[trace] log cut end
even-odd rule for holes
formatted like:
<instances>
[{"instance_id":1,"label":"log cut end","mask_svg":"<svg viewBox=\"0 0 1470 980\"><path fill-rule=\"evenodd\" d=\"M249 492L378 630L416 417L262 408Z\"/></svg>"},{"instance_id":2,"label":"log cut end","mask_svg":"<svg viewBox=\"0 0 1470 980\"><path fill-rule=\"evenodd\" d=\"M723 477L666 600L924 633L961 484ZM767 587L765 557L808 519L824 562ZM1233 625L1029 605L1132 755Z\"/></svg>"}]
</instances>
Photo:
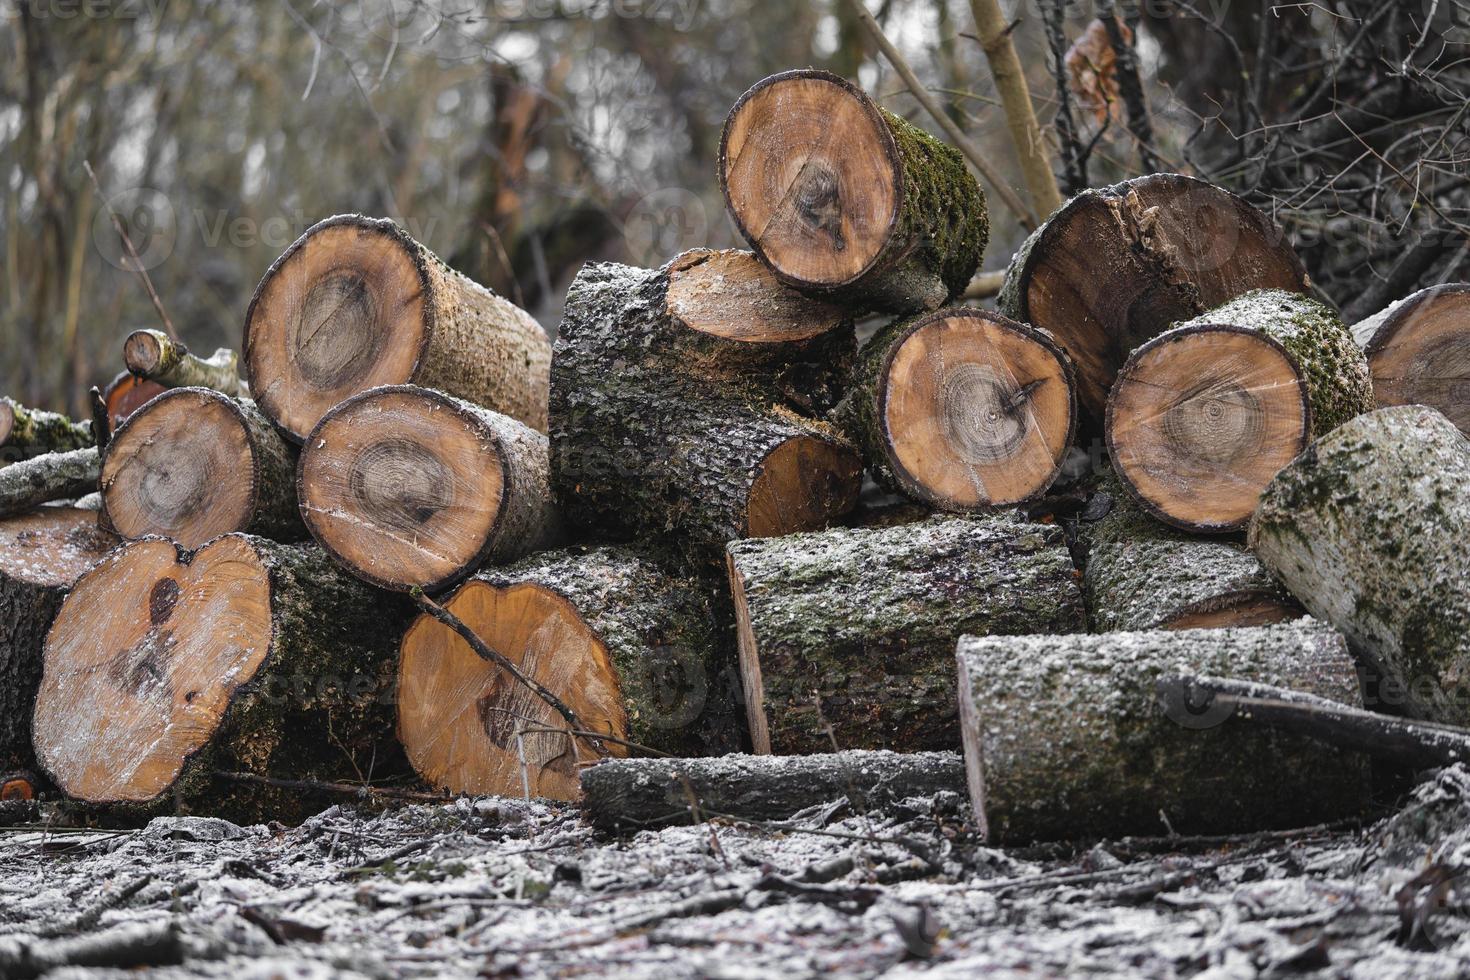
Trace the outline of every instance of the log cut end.
<instances>
[{"instance_id":1,"label":"log cut end","mask_svg":"<svg viewBox=\"0 0 1470 980\"><path fill-rule=\"evenodd\" d=\"M1261 492L1275 474L1305 448L1311 436L1312 418L1306 383L1296 362L1278 342L1260 333L1224 324L1203 324L1173 329L1138 349L1120 372L1107 405L1107 442L1116 470L1125 485L1152 514L1175 526L1195 531L1220 532L1239 529L1248 522Z\"/></svg>"},{"instance_id":2,"label":"log cut end","mask_svg":"<svg viewBox=\"0 0 1470 980\"><path fill-rule=\"evenodd\" d=\"M1373 318L1352 328L1367 356L1377 403L1380 407L1415 404L1426 404L1439 410L1465 433L1470 435L1470 283L1453 283L1421 290Z\"/></svg>"},{"instance_id":3,"label":"log cut end","mask_svg":"<svg viewBox=\"0 0 1470 980\"><path fill-rule=\"evenodd\" d=\"M668 316L692 330L744 344L778 344L805 341L835 330L848 320L842 307L807 297L781 283L751 252L740 250L714 250L702 248L683 253L671 261L665 301Z\"/></svg>"},{"instance_id":4,"label":"log cut end","mask_svg":"<svg viewBox=\"0 0 1470 980\"><path fill-rule=\"evenodd\" d=\"M34 586L68 588L82 575L89 570L118 543L117 537L98 527L97 511L58 506L39 508L28 513L0 521L0 577L23 582Z\"/></svg>"},{"instance_id":5,"label":"log cut end","mask_svg":"<svg viewBox=\"0 0 1470 980\"><path fill-rule=\"evenodd\" d=\"M237 534L220 538L186 560L170 542L150 537L116 550L77 582L62 607L47 639L44 672L34 712L34 737L38 760L54 782L71 797L90 803L138 803L154 800L176 784L188 759L209 743L231 703L255 677L270 650L273 637L270 576L250 539Z\"/></svg>"},{"instance_id":6,"label":"log cut end","mask_svg":"<svg viewBox=\"0 0 1470 980\"><path fill-rule=\"evenodd\" d=\"M124 340L123 351L124 361L131 373L142 378L151 377L159 368L164 358L165 352L162 342L156 332L148 330L136 330Z\"/></svg>"},{"instance_id":7,"label":"log cut end","mask_svg":"<svg viewBox=\"0 0 1470 980\"><path fill-rule=\"evenodd\" d=\"M902 167L894 137L877 106L866 94L841 78L823 71L804 70L781 73L761 81L739 100L726 121L721 150L721 179L729 211L758 254L782 277L799 285L832 288L850 284L863 276L882 257L898 217L902 191Z\"/></svg>"},{"instance_id":8,"label":"log cut end","mask_svg":"<svg viewBox=\"0 0 1470 980\"><path fill-rule=\"evenodd\" d=\"M104 402L114 430L130 417L137 409L170 389L154 381L141 379L126 371L119 374L107 387L104 393Z\"/></svg>"},{"instance_id":9,"label":"log cut end","mask_svg":"<svg viewBox=\"0 0 1470 980\"><path fill-rule=\"evenodd\" d=\"M772 537L823 528L856 505L862 482L862 465L857 455L847 445L800 433L782 441L763 459L746 498L746 537Z\"/></svg>"}]
</instances>

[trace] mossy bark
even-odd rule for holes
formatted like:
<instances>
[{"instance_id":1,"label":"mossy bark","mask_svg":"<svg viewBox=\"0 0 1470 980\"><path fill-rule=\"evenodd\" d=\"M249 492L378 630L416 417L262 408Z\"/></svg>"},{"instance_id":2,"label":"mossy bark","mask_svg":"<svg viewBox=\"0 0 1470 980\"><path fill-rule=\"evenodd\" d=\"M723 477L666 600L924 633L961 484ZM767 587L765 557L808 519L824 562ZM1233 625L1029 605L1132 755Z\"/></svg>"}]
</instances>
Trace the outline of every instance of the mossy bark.
<instances>
[{"instance_id":1,"label":"mossy bark","mask_svg":"<svg viewBox=\"0 0 1470 980\"><path fill-rule=\"evenodd\" d=\"M1357 656L1384 678L1379 697L1416 718L1470 726L1470 552L1470 445L1454 424L1438 412L1422 405L1386 408L1355 418L1321 439L1278 475L1264 492L1250 528L1250 543L1265 566L1278 576L1309 611L1343 631Z\"/></svg>"},{"instance_id":2,"label":"mossy bark","mask_svg":"<svg viewBox=\"0 0 1470 980\"><path fill-rule=\"evenodd\" d=\"M95 447L64 452L50 453L22 461L0 469L0 517L12 516L52 501L73 499L84 496L97 490L100 471L99 453Z\"/></svg>"},{"instance_id":3,"label":"mossy bark","mask_svg":"<svg viewBox=\"0 0 1470 980\"><path fill-rule=\"evenodd\" d=\"M8 398L0 398L0 444L0 465L46 453L66 452L95 446L95 439L90 424L74 422L65 415L26 407Z\"/></svg>"},{"instance_id":4,"label":"mossy bark","mask_svg":"<svg viewBox=\"0 0 1470 980\"><path fill-rule=\"evenodd\" d=\"M1218 712L1194 712L1181 697L1159 701L1155 686L1162 677L1203 673L1271 684L1353 705L1360 703L1357 674L1342 638L1324 624L1302 620L1293 623L1238 629L1126 632L1079 636L965 637L958 647L960 697L967 776L977 818L991 842L1006 844L1038 840L1076 840L1165 833L1214 834L1306 825L1358 813L1367 801L1367 769L1362 759L1309 739L1284 736Z\"/></svg>"},{"instance_id":5,"label":"mossy bark","mask_svg":"<svg viewBox=\"0 0 1470 980\"><path fill-rule=\"evenodd\" d=\"M1022 522L1008 517L936 518L890 528L838 530L732 543L728 548L731 581L740 622L740 651L747 709L756 751L798 754L845 749L943 749L955 746L958 732L952 652L959 635L1071 632L1086 628L1082 599L1060 527Z\"/></svg>"}]
</instances>

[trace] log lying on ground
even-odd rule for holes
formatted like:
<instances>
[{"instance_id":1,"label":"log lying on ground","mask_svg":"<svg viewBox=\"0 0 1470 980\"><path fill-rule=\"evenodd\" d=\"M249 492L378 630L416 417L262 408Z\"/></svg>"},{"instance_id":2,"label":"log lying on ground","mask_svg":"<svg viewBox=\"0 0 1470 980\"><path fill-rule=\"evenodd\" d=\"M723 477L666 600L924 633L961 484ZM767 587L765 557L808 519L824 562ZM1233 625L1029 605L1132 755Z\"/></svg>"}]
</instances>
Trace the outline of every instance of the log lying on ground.
<instances>
[{"instance_id":1,"label":"log lying on ground","mask_svg":"<svg viewBox=\"0 0 1470 980\"><path fill-rule=\"evenodd\" d=\"M870 470L879 484L948 512L1022 503L1042 495L1056 478L1073 433L1076 409L1071 367L1065 355L1047 334L999 315L977 309L955 308L895 321L872 338L860 353L851 391L837 412L844 428L863 449Z\"/></svg>"},{"instance_id":2,"label":"log lying on ground","mask_svg":"<svg viewBox=\"0 0 1470 980\"><path fill-rule=\"evenodd\" d=\"M1056 212L1017 250L997 302L1001 313L1052 332L1076 364L1081 408L1100 423L1115 375L1131 351L1183 319L1190 318L1253 289L1272 288L1306 292L1308 277L1288 241L1266 216L1235 195L1193 178L1172 174L1153 174L1077 195Z\"/></svg>"},{"instance_id":3,"label":"log lying on ground","mask_svg":"<svg viewBox=\"0 0 1470 980\"><path fill-rule=\"evenodd\" d=\"M833 803L845 797L853 811L862 812L910 797L931 796L940 792L965 792L964 763L957 752L900 753L856 750L837 753L802 756L767 756L736 754L710 759L609 759L582 770L583 813L593 826L606 830L636 830L673 823L697 822L717 816L756 821L784 820L810 807Z\"/></svg>"},{"instance_id":4,"label":"log lying on ground","mask_svg":"<svg viewBox=\"0 0 1470 980\"><path fill-rule=\"evenodd\" d=\"M153 809L176 806L237 819L291 820L326 805L321 798L296 790L218 780L217 770L302 780L360 781L364 772L383 778L407 769L392 736L391 684L397 643L411 606L367 587L340 570L315 545L285 545L254 536L229 533L191 554L160 538L142 539L117 549L79 580L64 602L46 641L44 672L34 714L34 744L41 767L66 794L83 802Z\"/></svg>"},{"instance_id":5,"label":"log lying on ground","mask_svg":"<svg viewBox=\"0 0 1470 980\"><path fill-rule=\"evenodd\" d=\"M1298 618L1305 613L1290 595L1284 592L1249 551L1234 542L1191 536L1164 525L1145 513L1123 490L1111 474L1099 486L1088 511L1108 510L1099 520L1080 519L1077 536L1086 550L1084 584L1091 627L1096 632L1127 630L1210 628L1266 625Z\"/></svg>"},{"instance_id":6,"label":"log lying on ground","mask_svg":"<svg viewBox=\"0 0 1470 980\"><path fill-rule=\"evenodd\" d=\"M1367 801L1366 768L1361 758L1314 741L1260 730L1224 711L1196 710L1183 699L1157 704L1154 689L1160 677L1200 672L1276 685L1352 705L1360 704L1357 673L1341 636L1324 624L1305 619L1291 623L1239 629L1126 632L1071 636L965 637L958 646L960 704L968 783L978 822L991 842L1097 838L1156 833L1211 834L1308 825L1357 813Z\"/></svg>"},{"instance_id":7,"label":"log lying on ground","mask_svg":"<svg viewBox=\"0 0 1470 980\"><path fill-rule=\"evenodd\" d=\"M65 415L26 407L8 398L0 398L0 465L37 455L54 452L64 452L87 448L96 444L90 424L74 422Z\"/></svg>"},{"instance_id":8,"label":"log lying on ground","mask_svg":"<svg viewBox=\"0 0 1470 980\"><path fill-rule=\"evenodd\" d=\"M1117 475L1150 513L1176 527L1210 533L1244 528L1266 483L1314 439L1374 406L1366 361L1333 311L1317 301L1293 292L1254 291L1170 330L1139 348L1122 368L1108 400L1106 436Z\"/></svg>"},{"instance_id":9,"label":"log lying on ground","mask_svg":"<svg viewBox=\"0 0 1470 980\"><path fill-rule=\"evenodd\" d=\"M410 383L434 388L506 414L544 432L546 425L546 391L551 342L531 315L453 270L391 221L343 214L315 224L275 262L258 287L246 313L244 359L250 389L260 407L293 441L300 442L327 410L354 394L379 385Z\"/></svg>"},{"instance_id":10,"label":"log lying on ground","mask_svg":"<svg viewBox=\"0 0 1470 980\"><path fill-rule=\"evenodd\" d=\"M547 437L514 419L432 390L408 386L389 386L366 391L333 408L312 431L303 449L299 470L300 511L312 535L331 555L364 580L386 589L437 591L463 578L483 563L505 563L554 543L560 526L549 488Z\"/></svg>"},{"instance_id":11,"label":"log lying on ground","mask_svg":"<svg viewBox=\"0 0 1470 980\"><path fill-rule=\"evenodd\" d=\"M104 391L103 399L113 429L117 428L140 407L169 389L155 381L139 378L129 372L125 371L115 377Z\"/></svg>"},{"instance_id":12,"label":"log lying on ground","mask_svg":"<svg viewBox=\"0 0 1470 980\"><path fill-rule=\"evenodd\" d=\"M430 785L457 793L531 795L571 800L578 794L578 766L604 755L627 755L630 742L664 752L688 755L727 747L712 743L704 722L717 716L728 698L717 675L717 642L708 603L697 584L668 575L641 554L621 547L544 552L503 569L484 570L458 588L444 605L489 646L549 690L573 712L583 732L613 736L605 743L586 735L570 737L566 720L553 706L498 665L481 658L459 635L430 615L421 615L403 637L397 680L398 733L413 766Z\"/></svg>"},{"instance_id":13,"label":"log lying on ground","mask_svg":"<svg viewBox=\"0 0 1470 980\"><path fill-rule=\"evenodd\" d=\"M125 340L123 348L124 361L130 373L139 378L172 388L183 387L198 387L211 388L234 398L249 398L248 384L239 377L238 354L229 348L219 348L208 358L201 358L191 353L184 344L174 341L161 331L146 329L135 331Z\"/></svg>"},{"instance_id":14,"label":"log lying on ground","mask_svg":"<svg viewBox=\"0 0 1470 980\"><path fill-rule=\"evenodd\" d=\"M1260 559L1313 614L1346 634L1355 653L1384 678L1379 697L1395 703L1412 717L1459 725L1470 724L1470 550L1470 444L1456 426L1435 410L1419 405L1381 409L1348 422L1322 439L1279 474L1264 491L1250 530L1250 542Z\"/></svg>"},{"instance_id":15,"label":"log lying on ground","mask_svg":"<svg viewBox=\"0 0 1470 980\"><path fill-rule=\"evenodd\" d=\"M54 501L76 499L97 490L99 475L99 454L95 446L66 452L50 453L21 461L0 469L0 518L13 516Z\"/></svg>"},{"instance_id":16,"label":"log lying on ground","mask_svg":"<svg viewBox=\"0 0 1470 980\"><path fill-rule=\"evenodd\" d=\"M828 72L807 69L785 72L761 80L740 98L727 117L721 141L719 176L729 211L753 250L785 281L801 289L832 296L852 305L902 312L935 308L961 296L978 266L990 232L984 196L959 152L878 106L858 88Z\"/></svg>"},{"instance_id":17,"label":"log lying on ground","mask_svg":"<svg viewBox=\"0 0 1470 980\"><path fill-rule=\"evenodd\" d=\"M116 537L98 528L96 512L64 507L44 507L23 515L0 520L0 773L34 768L31 738L31 713L41 674L44 639L65 595L75 581L118 543Z\"/></svg>"},{"instance_id":18,"label":"log lying on ground","mask_svg":"<svg viewBox=\"0 0 1470 980\"><path fill-rule=\"evenodd\" d=\"M134 412L113 435L101 472L100 486L106 518L112 528L128 539L160 534L191 550L224 533L243 531L286 541L306 536L295 501L295 451L250 401L234 399L208 387L172 388Z\"/></svg>"},{"instance_id":19,"label":"log lying on ground","mask_svg":"<svg viewBox=\"0 0 1470 980\"><path fill-rule=\"evenodd\" d=\"M797 754L846 749L941 749L954 746L958 732L952 651L959 635L1081 631L1085 626L1082 598L1060 527L994 517L933 519L889 528L843 529L771 539L733 542L728 547L729 574L736 607L741 672L753 749L758 753Z\"/></svg>"},{"instance_id":20,"label":"log lying on ground","mask_svg":"<svg viewBox=\"0 0 1470 980\"><path fill-rule=\"evenodd\" d=\"M732 538L779 534L821 526L853 507L861 482L861 463L855 450L830 427L796 414L771 382L772 363L751 371L687 356L658 297L660 275L621 266L595 265L584 268L570 289L552 368L551 435L552 483L569 522L601 533L644 537L674 530L704 550L719 549ZM708 342L717 349L729 351L729 343Z\"/></svg>"},{"instance_id":21,"label":"log lying on ground","mask_svg":"<svg viewBox=\"0 0 1470 980\"><path fill-rule=\"evenodd\" d=\"M1421 290L1351 327L1352 335L1365 352L1371 373L1376 403L1381 407L1422 403L1437 409L1470 436L1470 283L1449 283Z\"/></svg>"}]
</instances>

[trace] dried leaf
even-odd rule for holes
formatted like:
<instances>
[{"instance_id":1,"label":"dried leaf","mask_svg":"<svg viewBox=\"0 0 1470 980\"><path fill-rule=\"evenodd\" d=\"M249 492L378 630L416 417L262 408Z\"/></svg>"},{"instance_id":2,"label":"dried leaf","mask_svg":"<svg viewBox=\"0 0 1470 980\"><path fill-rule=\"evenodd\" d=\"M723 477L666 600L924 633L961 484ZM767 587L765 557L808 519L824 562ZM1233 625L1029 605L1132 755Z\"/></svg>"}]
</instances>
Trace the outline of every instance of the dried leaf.
<instances>
[{"instance_id":1,"label":"dried leaf","mask_svg":"<svg viewBox=\"0 0 1470 980\"><path fill-rule=\"evenodd\" d=\"M1106 23L1101 19L1094 19L1072 45L1065 57L1070 87L1083 111L1090 112L1098 125L1102 125L1111 113L1115 121L1123 122L1123 110L1117 74L1117 56L1109 38ZM1119 24L1124 43L1132 44L1132 30L1125 24Z\"/></svg>"}]
</instances>

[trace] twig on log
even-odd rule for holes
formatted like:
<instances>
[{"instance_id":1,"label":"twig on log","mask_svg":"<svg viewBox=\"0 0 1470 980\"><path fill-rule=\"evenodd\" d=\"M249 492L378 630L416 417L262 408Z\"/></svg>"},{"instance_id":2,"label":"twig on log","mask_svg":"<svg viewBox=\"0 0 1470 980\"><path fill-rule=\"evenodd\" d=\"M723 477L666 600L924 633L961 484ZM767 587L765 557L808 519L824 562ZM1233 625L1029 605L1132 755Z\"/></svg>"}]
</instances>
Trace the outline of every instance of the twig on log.
<instances>
[{"instance_id":1,"label":"twig on log","mask_svg":"<svg viewBox=\"0 0 1470 980\"><path fill-rule=\"evenodd\" d=\"M420 802L442 803L452 799L445 794L347 783L284 779L242 772L216 771L212 774L217 778L237 782L244 782L276 788L351 795L361 797L405 800Z\"/></svg>"},{"instance_id":2,"label":"twig on log","mask_svg":"<svg viewBox=\"0 0 1470 980\"><path fill-rule=\"evenodd\" d=\"M83 160L83 166L109 215L113 226L121 238L130 258L134 269L139 275L169 337L176 341L180 340L177 333L128 234L115 210L105 195L89 161Z\"/></svg>"},{"instance_id":3,"label":"twig on log","mask_svg":"<svg viewBox=\"0 0 1470 980\"><path fill-rule=\"evenodd\" d=\"M91 423L95 442L100 456L104 455L111 438L111 417L107 407L106 400L98 386L93 385L89 393L89 401L91 413Z\"/></svg>"}]
</instances>

